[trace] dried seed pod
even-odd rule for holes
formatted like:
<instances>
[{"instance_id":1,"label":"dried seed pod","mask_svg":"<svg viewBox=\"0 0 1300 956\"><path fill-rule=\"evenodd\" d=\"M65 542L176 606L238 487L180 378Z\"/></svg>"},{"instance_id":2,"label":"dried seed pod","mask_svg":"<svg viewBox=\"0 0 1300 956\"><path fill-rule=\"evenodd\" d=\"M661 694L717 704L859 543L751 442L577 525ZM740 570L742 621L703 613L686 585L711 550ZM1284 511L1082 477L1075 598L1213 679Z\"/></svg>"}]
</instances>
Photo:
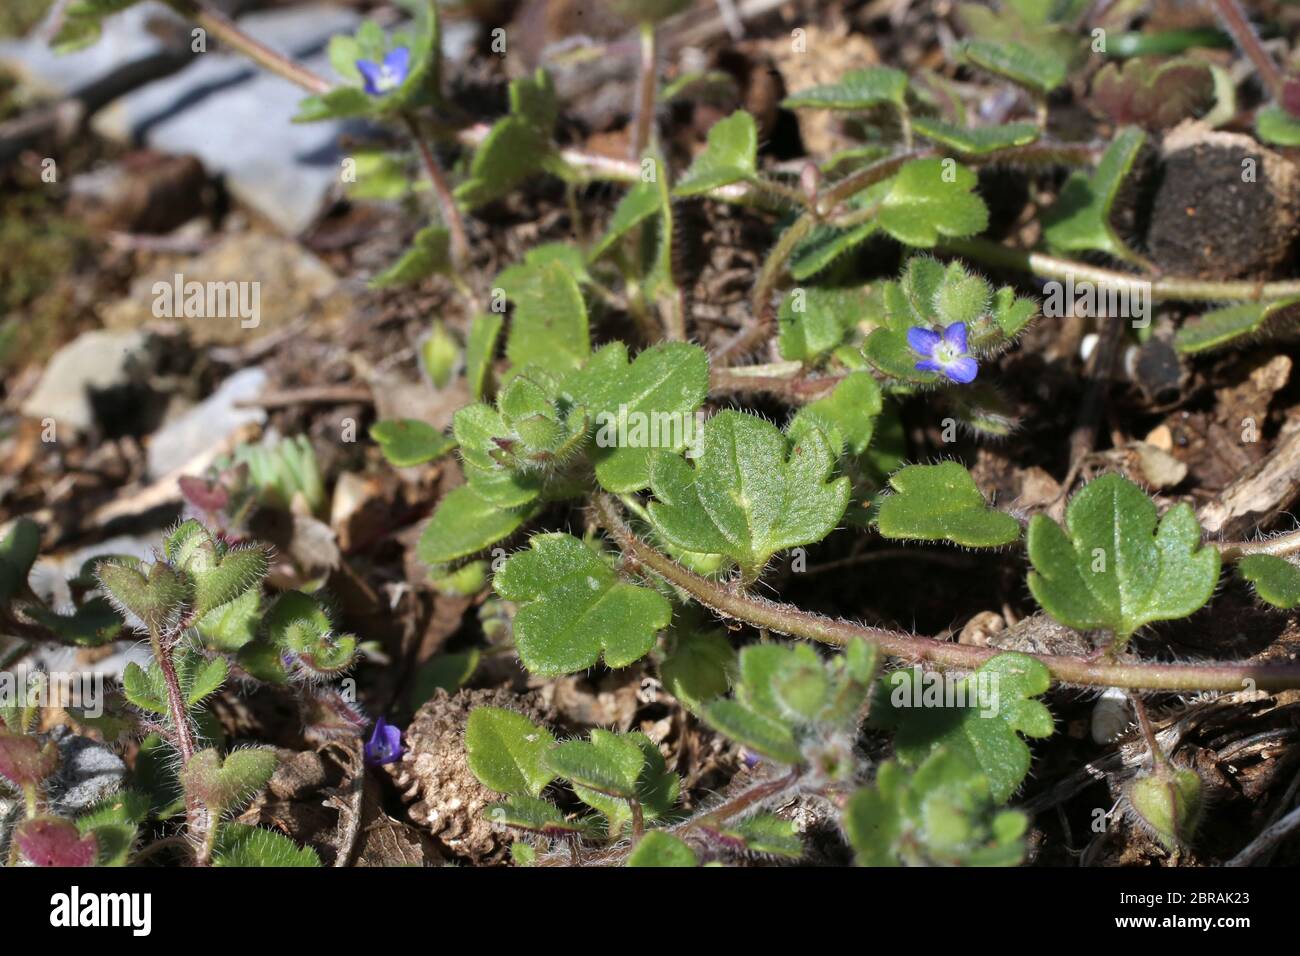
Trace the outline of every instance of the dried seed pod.
<instances>
[{"instance_id":1,"label":"dried seed pod","mask_svg":"<svg viewBox=\"0 0 1300 956\"><path fill-rule=\"evenodd\" d=\"M451 696L441 689L419 709L405 732L406 752L400 762L385 767L410 804L410 818L429 831L448 854L476 864L504 862L513 836L485 819L482 811L501 796L481 784L469 768L464 739L469 712L476 707L489 706L514 710L541 724L549 723L554 715L536 693L517 694L503 688L491 690L463 690Z\"/></svg>"}]
</instances>

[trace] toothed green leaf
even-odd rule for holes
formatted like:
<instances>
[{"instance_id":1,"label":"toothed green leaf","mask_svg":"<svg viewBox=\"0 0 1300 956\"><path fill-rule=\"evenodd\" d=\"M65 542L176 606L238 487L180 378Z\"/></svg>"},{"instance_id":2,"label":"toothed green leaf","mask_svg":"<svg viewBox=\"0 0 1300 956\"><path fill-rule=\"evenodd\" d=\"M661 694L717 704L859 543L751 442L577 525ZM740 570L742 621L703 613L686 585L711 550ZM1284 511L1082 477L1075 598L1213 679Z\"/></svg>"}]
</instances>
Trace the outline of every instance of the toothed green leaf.
<instances>
[{"instance_id":1,"label":"toothed green leaf","mask_svg":"<svg viewBox=\"0 0 1300 956\"><path fill-rule=\"evenodd\" d=\"M694 867L699 865L699 861L692 849L679 838L662 831L655 830L645 834L627 859L627 867Z\"/></svg>"},{"instance_id":2,"label":"toothed green leaf","mask_svg":"<svg viewBox=\"0 0 1300 956\"><path fill-rule=\"evenodd\" d=\"M1243 557L1237 563L1237 569L1240 576L1253 584L1256 592L1261 599L1283 610L1290 610L1300 604L1300 567L1283 558L1271 555L1260 554Z\"/></svg>"},{"instance_id":3,"label":"toothed green leaf","mask_svg":"<svg viewBox=\"0 0 1300 956\"><path fill-rule=\"evenodd\" d=\"M1018 539L1021 527L1015 518L989 507L968 471L959 462L949 461L934 465L915 465L904 468L890 477L889 482L894 492L881 499L877 520L878 531L886 538L930 541L947 540L962 546L984 548L1006 545Z\"/></svg>"},{"instance_id":4,"label":"toothed green leaf","mask_svg":"<svg viewBox=\"0 0 1300 956\"><path fill-rule=\"evenodd\" d=\"M717 122L709 129L705 151L699 154L673 191L674 195L683 197L698 195L715 188L754 177L757 173L757 128L753 115L740 109L728 117Z\"/></svg>"},{"instance_id":5,"label":"toothed green leaf","mask_svg":"<svg viewBox=\"0 0 1300 956\"><path fill-rule=\"evenodd\" d=\"M1201 546L1201 530L1191 506L1182 503L1169 510L1157 525L1156 506L1137 485L1117 475L1106 475L1088 484L1067 506L1065 529L1043 514L1032 517L1026 541L1033 568L1027 580L1034 597L1057 621L1081 630L1108 629L1123 641L1139 628L1151 622L1188 617L1207 602L1218 580L1220 561L1217 549Z\"/></svg>"},{"instance_id":6,"label":"toothed green leaf","mask_svg":"<svg viewBox=\"0 0 1300 956\"><path fill-rule=\"evenodd\" d=\"M214 568L194 572L195 586L195 612L198 617L202 617L214 609L233 601L250 589L258 587L268 572L268 557L266 551L260 546L238 548L225 553Z\"/></svg>"},{"instance_id":7,"label":"toothed green leaf","mask_svg":"<svg viewBox=\"0 0 1300 956\"><path fill-rule=\"evenodd\" d=\"M183 699L188 709L196 706L204 699L219 690L229 672L225 657L217 656L209 658L188 648L177 648L173 656L173 664ZM170 717L166 683L156 660L145 669L133 662L128 663L123 672L123 691L131 704L153 714Z\"/></svg>"},{"instance_id":8,"label":"toothed green leaf","mask_svg":"<svg viewBox=\"0 0 1300 956\"><path fill-rule=\"evenodd\" d=\"M472 710L467 723L465 745L470 769L485 786L504 794L538 797L555 776L545 763L545 756L557 743L547 729L534 724L522 714L502 708L479 707Z\"/></svg>"},{"instance_id":9,"label":"toothed green leaf","mask_svg":"<svg viewBox=\"0 0 1300 956\"><path fill-rule=\"evenodd\" d=\"M585 368L566 383L575 400L586 408L596 428L592 452L597 478L602 487L617 494L639 491L649 485L650 459L657 449L677 452L699 438L694 413L708 396L709 368L706 352L696 345L674 342L661 343L640 353L629 366L626 345L616 341L597 352Z\"/></svg>"},{"instance_id":10,"label":"toothed green leaf","mask_svg":"<svg viewBox=\"0 0 1300 956\"><path fill-rule=\"evenodd\" d=\"M948 678L940 672L923 673L919 668L895 671L883 681L872 720L895 731L895 751L903 763L918 767L935 749L942 748L966 761L972 771L985 775L992 798L999 803L1007 801L1024 780L1030 768L1031 752L1020 735L1038 738L1050 737L1054 723L1046 706L1034 699L1050 688L1050 673L1043 663L1020 653L998 654L965 678ZM951 696L940 693L952 686Z\"/></svg>"},{"instance_id":11,"label":"toothed green leaf","mask_svg":"<svg viewBox=\"0 0 1300 956\"><path fill-rule=\"evenodd\" d=\"M223 759L216 750L206 749L194 754L185 764L181 771L181 781L187 795L217 815L233 810L245 802L266 785L278 765L278 758L273 750L248 748L233 751Z\"/></svg>"},{"instance_id":12,"label":"toothed green leaf","mask_svg":"<svg viewBox=\"0 0 1300 956\"><path fill-rule=\"evenodd\" d=\"M809 426L821 429L840 454L863 455L872 441L876 421L883 409L882 393L873 375L865 370L847 374L829 396L807 404L797 413L789 428L791 435L800 434L803 428Z\"/></svg>"},{"instance_id":13,"label":"toothed green leaf","mask_svg":"<svg viewBox=\"0 0 1300 956\"><path fill-rule=\"evenodd\" d=\"M396 467L409 467L437 459L456 447L456 441L424 422L411 419L397 419L377 422L370 428L370 435L380 446L386 460Z\"/></svg>"},{"instance_id":14,"label":"toothed green leaf","mask_svg":"<svg viewBox=\"0 0 1300 956\"><path fill-rule=\"evenodd\" d=\"M671 621L671 605L658 591L621 581L604 560L576 538L566 534L541 534L532 536L529 549L511 556L494 578L495 589L501 597L521 604L514 620L515 643L522 662L530 672L540 676L556 676L575 672L595 665L602 655L608 667L624 667L642 657L654 646L656 635Z\"/></svg>"},{"instance_id":15,"label":"toothed green leaf","mask_svg":"<svg viewBox=\"0 0 1300 956\"><path fill-rule=\"evenodd\" d=\"M794 822L769 813L761 813L747 818L738 824L722 831L725 837L741 842L748 852L768 856L780 857L791 860L803 858L805 851L802 840L796 831Z\"/></svg>"},{"instance_id":16,"label":"toothed green leaf","mask_svg":"<svg viewBox=\"0 0 1300 956\"><path fill-rule=\"evenodd\" d=\"M907 75L903 71L887 67L871 67L844 72L838 83L818 86L796 92L783 100L782 106L787 109L812 108L839 110L863 110L885 103L903 105L908 83Z\"/></svg>"},{"instance_id":17,"label":"toothed green leaf","mask_svg":"<svg viewBox=\"0 0 1300 956\"><path fill-rule=\"evenodd\" d=\"M151 566L147 577L135 568L105 561L97 566L97 574L100 583L119 607L135 615L151 632L158 633L166 630L180 618L183 610L194 598L194 591L189 581L166 564L158 560Z\"/></svg>"},{"instance_id":18,"label":"toothed green leaf","mask_svg":"<svg viewBox=\"0 0 1300 956\"><path fill-rule=\"evenodd\" d=\"M196 622L196 626L206 646L212 649L230 653L236 652L255 638L261 622L261 595L259 589L250 589L234 601L214 609Z\"/></svg>"},{"instance_id":19,"label":"toothed green leaf","mask_svg":"<svg viewBox=\"0 0 1300 956\"><path fill-rule=\"evenodd\" d=\"M674 545L691 551L723 554L733 558L747 575L756 576L775 552L821 540L837 525L847 505L849 490L847 478L831 479L835 458L828 440L816 429L807 429L794 442L765 420L730 410L721 412L705 423L701 453L693 465L677 455L659 454L651 462L651 484L656 498L648 510L657 532Z\"/></svg>"},{"instance_id":20,"label":"toothed green leaf","mask_svg":"<svg viewBox=\"0 0 1300 956\"><path fill-rule=\"evenodd\" d=\"M604 234L592 249L588 257L592 262L604 255L637 226L657 213L662 208L658 182L652 181L641 181L634 185L621 199L612 216Z\"/></svg>"},{"instance_id":21,"label":"toothed green leaf","mask_svg":"<svg viewBox=\"0 0 1300 956\"><path fill-rule=\"evenodd\" d=\"M988 209L974 191L978 178L973 171L950 160L931 158L909 162L899 170L881 204L878 218L880 226L897 240L911 246L933 247L941 237L965 237L981 232L988 226Z\"/></svg>"},{"instance_id":22,"label":"toothed green leaf","mask_svg":"<svg viewBox=\"0 0 1300 956\"><path fill-rule=\"evenodd\" d=\"M1111 214L1121 187L1132 169L1146 138L1146 133L1135 127L1125 127L1116 134L1092 174L1076 172L1067 180L1056 201L1043 215L1043 236L1052 249L1064 252L1092 251L1105 253L1127 261L1136 261L1138 257L1119 236L1111 221Z\"/></svg>"},{"instance_id":23,"label":"toothed green leaf","mask_svg":"<svg viewBox=\"0 0 1300 956\"><path fill-rule=\"evenodd\" d=\"M779 334L778 344L783 358L812 364L819 361L844 342L861 317L865 307L866 294L861 288L794 288L783 300L778 312Z\"/></svg>"}]
</instances>

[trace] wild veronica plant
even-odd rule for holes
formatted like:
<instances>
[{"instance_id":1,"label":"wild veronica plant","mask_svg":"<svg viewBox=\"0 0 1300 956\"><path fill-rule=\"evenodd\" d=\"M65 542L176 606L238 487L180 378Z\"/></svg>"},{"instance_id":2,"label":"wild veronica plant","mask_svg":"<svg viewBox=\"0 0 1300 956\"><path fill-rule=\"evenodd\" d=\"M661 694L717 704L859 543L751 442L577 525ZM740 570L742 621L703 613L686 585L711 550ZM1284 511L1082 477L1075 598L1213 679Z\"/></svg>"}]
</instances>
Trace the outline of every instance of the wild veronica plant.
<instances>
[{"instance_id":1,"label":"wild veronica plant","mask_svg":"<svg viewBox=\"0 0 1300 956\"><path fill-rule=\"evenodd\" d=\"M1174 853L1194 842L1204 803L1196 769L1173 765L1150 730L1140 695L1300 688L1296 664L1168 663L1139 654L1131 639L1150 624L1187 618L1208 603L1228 566L1280 609L1300 604L1299 536L1250 543L1207 540L1189 504L1160 509L1140 486L1114 473L1087 483L1058 517L995 508L960 462L904 463L898 406L919 395L982 439L1005 436L1017 423L999 394L997 361L1040 315L1037 302L978 274L978 265L1052 280L1079 277L1116 290L1143 284L1156 300L1230 302L1181 327L1174 345L1189 356L1292 326L1297 283L1199 279L1157 271L1116 218L1160 132L1211 107L1217 92L1209 68L1185 59L1138 60L1097 75L1090 104L1115 125L1107 141L1061 142L1047 132L1051 97L1088 53L1081 2L966 10L958 62L1017 90L1027 106L1014 121L974 126L956 99L891 67L864 68L784 100L790 110L829 110L870 122L876 139L785 175L760 168L757 120L742 109L716 123L690 166L673 170L654 142L655 24L681 4L627 0L644 42L631 161L596 158L554 142L561 105L544 70L511 82L508 113L490 125L458 125L443 92L437 5L412 1L414 27L389 37L373 22L330 46L337 79L322 78L255 45L201 3L174 1L215 35L308 90L300 120L360 117L398 125L412 136L432 185L438 216L373 284L399 288L439 274L456 286L471 313L462 353L471 401L446 435L421 421L379 421L371 433L393 466L412 467L456 453L466 481L440 501L418 545L436 586L462 594L490 588L512 608L511 637L524 668L542 678L650 661L666 688L698 719L744 749L754 767L715 803L683 810L682 783L647 736L601 730L564 741L515 711L485 707L471 714L465 744L472 772L499 797L487 818L518 835L516 861L687 865L752 856L799 859L807 849L789 821L770 812L799 798L827 813L861 864L1016 864L1024 858L1028 817L1010 804L1032 768L1031 746L1059 730L1041 698L1054 683L1129 691L1149 750L1125 797L1131 814ZM108 559L94 570L109 601L152 642L154 667L127 672L125 693L179 752L187 820L200 860L273 851L220 820L271 773L266 753L203 748L193 712L227 677L226 653L259 680L328 679L351 661L353 640L334 637L312 598L291 593L263 604L264 553L229 545L192 523L180 527L150 567ZM776 562L838 534L948 543L1005 563L1024 540L1028 590L1051 619L1094 638L1093 654L1011 653L826 617L777 600L761 584ZM711 354L697 343L680 261L682 201L747 204L783 216L752 288L750 320ZM601 235L589 243L539 245L482 289L468 283L465 215L542 175L562 179L570 193L602 180L625 187ZM1040 213L1041 248L1025 252L982 237L990 222L980 170L1070 171L1054 203ZM4 775L29 793L49 771L49 755L23 735L20 719L2 749ZM11 620L72 637L117 627L94 597L67 621L27 604ZM70 823L32 815L16 841L22 852L87 854ZM904 253L897 277L865 286L851 273L852 253L869 241L888 240ZM81 0L68 7L63 43L85 41L121 0ZM405 187L400 163L371 155L366 189L378 194ZM1274 108L1260 112L1258 135L1267 142L1297 143L1296 121ZM912 707L928 675L940 674L957 703ZM783 400L793 412L778 424L742 406L758 392ZM442 375L459 347L444 329L424 357ZM761 634L739 650L699 610ZM611 308L627 315L635 336L611 340L600 317ZM367 755L386 763L397 744L378 727ZM867 760L863 734L887 736L886 760ZM464 151L449 175L429 141ZM19 572L35 553L23 537L11 545ZM770 343L778 360L752 366L742 360ZM219 654L200 653L185 636L197 631ZM943 603L942 578L920 600Z\"/></svg>"}]
</instances>

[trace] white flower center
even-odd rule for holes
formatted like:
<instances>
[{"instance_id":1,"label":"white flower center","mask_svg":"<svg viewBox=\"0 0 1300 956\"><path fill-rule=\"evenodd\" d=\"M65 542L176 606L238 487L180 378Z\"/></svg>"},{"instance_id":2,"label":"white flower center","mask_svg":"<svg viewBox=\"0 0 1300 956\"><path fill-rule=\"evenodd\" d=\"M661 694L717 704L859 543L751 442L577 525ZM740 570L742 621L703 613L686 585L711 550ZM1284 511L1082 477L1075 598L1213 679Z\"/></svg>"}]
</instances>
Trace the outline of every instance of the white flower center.
<instances>
[{"instance_id":1,"label":"white flower center","mask_svg":"<svg viewBox=\"0 0 1300 956\"><path fill-rule=\"evenodd\" d=\"M946 342L942 342L935 347L933 354L934 360L943 365L950 365L959 358L961 354L956 347Z\"/></svg>"},{"instance_id":2,"label":"white flower center","mask_svg":"<svg viewBox=\"0 0 1300 956\"><path fill-rule=\"evenodd\" d=\"M380 66L379 75L375 83L375 88L383 92L388 92L400 86L400 78L394 70L389 66L385 64Z\"/></svg>"}]
</instances>

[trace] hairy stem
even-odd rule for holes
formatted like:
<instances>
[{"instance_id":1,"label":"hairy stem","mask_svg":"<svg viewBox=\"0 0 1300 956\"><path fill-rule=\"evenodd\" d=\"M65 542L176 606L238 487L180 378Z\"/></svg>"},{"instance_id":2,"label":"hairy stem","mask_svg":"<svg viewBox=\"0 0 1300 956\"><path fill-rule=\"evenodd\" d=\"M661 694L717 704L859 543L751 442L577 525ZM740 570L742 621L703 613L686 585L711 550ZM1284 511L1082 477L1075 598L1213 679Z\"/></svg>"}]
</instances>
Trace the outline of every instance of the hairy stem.
<instances>
[{"instance_id":1,"label":"hairy stem","mask_svg":"<svg viewBox=\"0 0 1300 956\"><path fill-rule=\"evenodd\" d=\"M432 185L442 219L450 231L452 261L458 273L466 267L470 258L470 250L464 221L450 185L442 168L421 130L419 122L414 116L406 115L404 119L420 154L423 165Z\"/></svg>"},{"instance_id":2,"label":"hairy stem","mask_svg":"<svg viewBox=\"0 0 1300 956\"><path fill-rule=\"evenodd\" d=\"M862 639L892 657L972 670L1001 653L1001 649L956 644L830 618L745 593L692 573L635 535L622 518L615 501L601 493L594 500L595 517L619 545L624 554L677 587L720 616L776 632L838 646ZM1045 665L1056 680L1077 685L1148 690L1236 692L1249 681L1262 690L1300 689L1300 665L1251 663L1193 664L1137 663L1066 655L1029 654Z\"/></svg>"},{"instance_id":3,"label":"hairy stem","mask_svg":"<svg viewBox=\"0 0 1300 956\"><path fill-rule=\"evenodd\" d=\"M998 267L1024 272L1041 278L1062 280L1072 277L1075 281L1086 280L1103 287L1135 291L1145 288L1155 300L1191 302L1206 301L1262 301L1300 295L1300 279L1269 282L1229 281L1209 281L1186 277L1157 276L1149 277L1108 269L1041 253L1015 249L984 239L944 239L941 245L942 250Z\"/></svg>"},{"instance_id":4,"label":"hairy stem","mask_svg":"<svg viewBox=\"0 0 1300 956\"><path fill-rule=\"evenodd\" d=\"M1284 80L1276 64L1264 47L1237 0L1212 0L1212 4L1222 24L1240 50L1249 58L1270 96L1277 101L1281 99Z\"/></svg>"},{"instance_id":5,"label":"hairy stem","mask_svg":"<svg viewBox=\"0 0 1300 956\"><path fill-rule=\"evenodd\" d=\"M639 27L641 52L637 93L636 116L630 148L632 160L640 160L651 140L654 120L657 71L656 29L654 22L644 22Z\"/></svg>"},{"instance_id":6,"label":"hairy stem","mask_svg":"<svg viewBox=\"0 0 1300 956\"><path fill-rule=\"evenodd\" d=\"M1281 535L1256 541L1230 542L1209 542L1219 550L1224 561L1235 561L1250 555L1267 555L1284 557L1300 553L1300 529Z\"/></svg>"},{"instance_id":7,"label":"hairy stem","mask_svg":"<svg viewBox=\"0 0 1300 956\"><path fill-rule=\"evenodd\" d=\"M200 0L169 0L170 6L182 15L191 19L226 45L252 60L271 72L284 78L316 95L328 93L334 85L293 58L280 53L245 32L223 13L208 6Z\"/></svg>"}]
</instances>

